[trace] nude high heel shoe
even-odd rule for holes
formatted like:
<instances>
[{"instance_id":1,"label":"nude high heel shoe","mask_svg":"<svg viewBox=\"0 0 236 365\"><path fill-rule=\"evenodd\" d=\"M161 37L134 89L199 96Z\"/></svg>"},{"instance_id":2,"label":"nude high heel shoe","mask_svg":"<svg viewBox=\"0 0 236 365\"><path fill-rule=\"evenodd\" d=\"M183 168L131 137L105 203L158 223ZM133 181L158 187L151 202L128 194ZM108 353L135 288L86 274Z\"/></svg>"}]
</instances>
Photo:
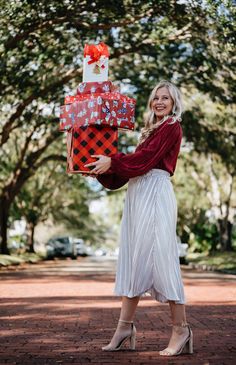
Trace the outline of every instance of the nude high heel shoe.
<instances>
[{"instance_id":1,"label":"nude high heel shoe","mask_svg":"<svg viewBox=\"0 0 236 365\"><path fill-rule=\"evenodd\" d=\"M122 347L128 339L130 342L130 348L131 350L135 350L136 333L136 329L132 321L119 320L119 322L126 323L132 324L131 325L131 333L120 340L118 344L114 347L109 347L109 345L101 348L104 351L118 351L122 349Z\"/></svg>"},{"instance_id":2,"label":"nude high heel shoe","mask_svg":"<svg viewBox=\"0 0 236 365\"><path fill-rule=\"evenodd\" d=\"M169 350L165 349L159 352L160 355L163 356L175 356L188 353L189 354L193 354L193 334L191 329L188 323L184 323L186 324L177 325L173 325L173 327L177 328L186 327L188 328L188 336L184 341L176 352Z\"/></svg>"}]
</instances>

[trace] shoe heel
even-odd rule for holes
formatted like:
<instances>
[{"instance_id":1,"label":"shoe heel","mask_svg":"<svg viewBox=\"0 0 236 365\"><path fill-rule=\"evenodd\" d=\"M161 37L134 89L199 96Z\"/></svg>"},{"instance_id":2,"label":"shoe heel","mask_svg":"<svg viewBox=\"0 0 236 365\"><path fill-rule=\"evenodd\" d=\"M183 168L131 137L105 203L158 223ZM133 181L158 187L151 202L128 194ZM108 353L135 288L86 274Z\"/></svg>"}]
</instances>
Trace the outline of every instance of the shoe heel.
<instances>
[{"instance_id":1,"label":"shoe heel","mask_svg":"<svg viewBox=\"0 0 236 365\"><path fill-rule=\"evenodd\" d=\"M134 325L132 328L132 332L130 338L130 348L131 350L135 350L136 334L136 329Z\"/></svg>"},{"instance_id":2,"label":"shoe heel","mask_svg":"<svg viewBox=\"0 0 236 365\"><path fill-rule=\"evenodd\" d=\"M135 350L135 346L136 338L135 334L131 336L130 339L130 348L131 350Z\"/></svg>"},{"instance_id":3,"label":"shoe heel","mask_svg":"<svg viewBox=\"0 0 236 365\"><path fill-rule=\"evenodd\" d=\"M188 344L188 350L189 354L193 354L193 337L192 330L191 332Z\"/></svg>"},{"instance_id":4,"label":"shoe heel","mask_svg":"<svg viewBox=\"0 0 236 365\"><path fill-rule=\"evenodd\" d=\"M189 340L187 342L184 347L183 352L184 353L194 354L193 353L193 335L191 330Z\"/></svg>"}]
</instances>

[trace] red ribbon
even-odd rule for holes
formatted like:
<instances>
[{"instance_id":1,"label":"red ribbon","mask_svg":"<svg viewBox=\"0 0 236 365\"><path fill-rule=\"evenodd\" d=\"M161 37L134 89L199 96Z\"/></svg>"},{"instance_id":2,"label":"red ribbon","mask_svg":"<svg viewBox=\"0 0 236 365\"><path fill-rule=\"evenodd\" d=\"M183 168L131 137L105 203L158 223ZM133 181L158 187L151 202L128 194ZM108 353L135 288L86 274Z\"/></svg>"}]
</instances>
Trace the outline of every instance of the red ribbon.
<instances>
[{"instance_id":1,"label":"red ribbon","mask_svg":"<svg viewBox=\"0 0 236 365\"><path fill-rule=\"evenodd\" d=\"M92 44L92 45L85 44L84 51L84 57L89 56L90 56L91 60L87 63L90 64L94 63L98 61L99 61L101 56L104 56L109 57L109 53L107 45L102 42L97 45Z\"/></svg>"}]
</instances>

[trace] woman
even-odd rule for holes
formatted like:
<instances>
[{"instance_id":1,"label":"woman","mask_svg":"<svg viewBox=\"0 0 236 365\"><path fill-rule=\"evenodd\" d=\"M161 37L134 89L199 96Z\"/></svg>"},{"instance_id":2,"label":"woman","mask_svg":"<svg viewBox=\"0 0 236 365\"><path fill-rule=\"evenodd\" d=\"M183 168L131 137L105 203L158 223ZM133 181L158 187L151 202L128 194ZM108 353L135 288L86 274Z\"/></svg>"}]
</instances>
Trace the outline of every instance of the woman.
<instances>
[{"instance_id":1,"label":"woman","mask_svg":"<svg viewBox=\"0 0 236 365\"><path fill-rule=\"evenodd\" d=\"M177 210L175 197L170 179L174 173L182 137L182 130L180 125L182 108L181 95L176 86L167 81L162 81L152 90L148 104L148 113L139 143L134 153L128 154L119 153L109 157L95 154L97 161L86 166L94 166L92 173L96 174L98 180L107 188L116 189L129 182L121 224L120 247L117 269L115 288L115 294L122 297L122 306L117 328L109 344L102 349L106 351L116 351L121 349L126 340L130 340L130 348L135 349L136 328L133 323L133 319L140 297L148 292L159 302L168 302L170 307L172 322L172 334L167 348L158 353L163 356L170 356L193 352L193 336L189 325L186 320L185 307L185 299L179 261L176 237L176 226Z\"/></svg>"}]
</instances>

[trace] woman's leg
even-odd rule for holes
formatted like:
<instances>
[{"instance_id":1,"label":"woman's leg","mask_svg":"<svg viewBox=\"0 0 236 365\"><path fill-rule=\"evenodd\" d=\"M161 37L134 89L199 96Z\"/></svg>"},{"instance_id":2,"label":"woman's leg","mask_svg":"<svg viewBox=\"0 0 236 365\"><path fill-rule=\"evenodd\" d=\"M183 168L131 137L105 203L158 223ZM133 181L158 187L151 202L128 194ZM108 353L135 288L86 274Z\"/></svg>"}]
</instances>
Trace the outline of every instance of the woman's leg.
<instances>
[{"instance_id":1,"label":"woman's leg","mask_svg":"<svg viewBox=\"0 0 236 365\"><path fill-rule=\"evenodd\" d=\"M187 323L186 319L185 306L184 304L177 304L173 301L169 301L169 303L171 314L172 324L173 324L171 337L169 341L168 347L166 348L162 351L159 353L162 355L168 354L167 352L175 353L179 350L181 346L189 335L189 331L187 327L183 327L181 326Z\"/></svg>"},{"instance_id":2,"label":"woman's leg","mask_svg":"<svg viewBox=\"0 0 236 365\"><path fill-rule=\"evenodd\" d=\"M120 314L120 318L121 320L130 322L133 321L134 314L139 301L139 297L127 298L129 297L122 297L122 305ZM112 338L110 343L106 346L101 349L105 350L109 350L117 347L117 346L121 341L124 338L130 335L131 331L131 327L130 323L122 322L118 322L116 330Z\"/></svg>"},{"instance_id":3,"label":"woman's leg","mask_svg":"<svg viewBox=\"0 0 236 365\"><path fill-rule=\"evenodd\" d=\"M138 297L129 298L127 297L122 297L122 305L120 315L120 319L123 320L129 321L133 321L134 314L140 298Z\"/></svg>"},{"instance_id":4,"label":"woman's leg","mask_svg":"<svg viewBox=\"0 0 236 365\"><path fill-rule=\"evenodd\" d=\"M186 319L185 306L184 304L177 304L173 301L169 301L169 304L171 313L172 323L173 325L183 323L181 322L186 323Z\"/></svg>"}]
</instances>

